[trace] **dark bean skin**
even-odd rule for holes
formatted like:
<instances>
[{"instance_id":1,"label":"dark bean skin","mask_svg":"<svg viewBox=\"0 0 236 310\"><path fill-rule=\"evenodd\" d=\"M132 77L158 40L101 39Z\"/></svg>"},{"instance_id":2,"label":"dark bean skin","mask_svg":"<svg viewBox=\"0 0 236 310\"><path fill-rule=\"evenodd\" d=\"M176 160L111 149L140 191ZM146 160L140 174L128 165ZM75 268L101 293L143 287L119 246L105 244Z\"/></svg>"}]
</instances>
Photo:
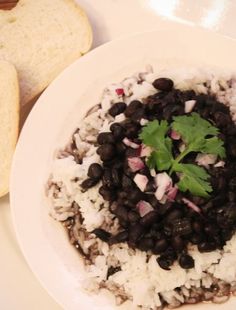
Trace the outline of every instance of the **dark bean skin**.
<instances>
[{"instance_id":1,"label":"dark bean skin","mask_svg":"<svg viewBox=\"0 0 236 310\"><path fill-rule=\"evenodd\" d=\"M104 200L109 201L114 201L116 198L116 193L112 190L111 190L104 186L101 186L99 189L99 193L103 198Z\"/></svg>"},{"instance_id":2,"label":"dark bean skin","mask_svg":"<svg viewBox=\"0 0 236 310\"><path fill-rule=\"evenodd\" d=\"M157 240L154 246L153 251L154 254L160 254L164 252L168 247L168 243L166 239L162 238L164 239Z\"/></svg>"},{"instance_id":3,"label":"dark bean skin","mask_svg":"<svg viewBox=\"0 0 236 310\"><path fill-rule=\"evenodd\" d=\"M218 226L217 228L216 224L211 223L207 223L204 228L204 230L206 234L211 236L216 234L218 231Z\"/></svg>"},{"instance_id":4,"label":"dark bean skin","mask_svg":"<svg viewBox=\"0 0 236 310\"><path fill-rule=\"evenodd\" d=\"M117 140L122 140L125 136L125 131L123 127L118 123L113 123L110 127L110 129L113 135L117 142Z\"/></svg>"},{"instance_id":5,"label":"dark bean skin","mask_svg":"<svg viewBox=\"0 0 236 310\"><path fill-rule=\"evenodd\" d=\"M143 194L140 190L135 188L136 189L131 189L133 190L129 192L129 197L128 195L129 200L133 202L133 203L137 203L138 201L142 200L143 196Z\"/></svg>"},{"instance_id":6,"label":"dark bean skin","mask_svg":"<svg viewBox=\"0 0 236 310\"><path fill-rule=\"evenodd\" d=\"M115 168L112 168L111 173L113 184L116 188L117 187L121 186L121 174L119 170Z\"/></svg>"},{"instance_id":7,"label":"dark bean skin","mask_svg":"<svg viewBox=\"0 0 236 310\"><path fill-rule=\"evenodd\" d=\"M128 189L133 187L134 185L134 181L133 183L132 179L125 175L123 175L122 180L122 185L123 189Z\"/></svg>"},{"instance_id":8,"label":"dark bean skin","mask_svg":"<svg viewBox=\"0 0 236 310\"><path fill-rule=\"evenodd\" d=\"M146 227L147 227L154 223L158 220L159 216L158 215L155 211L152 211L150 212L143 217L141 218L140 223L142 225Z\"/></svg>"},{"instance_id":9,"label":"dark bean skin","mask_svg":"<svg viewBox=\"0 0 236 310\"><path fill-rule=\"evenodd\" d=\"M87 190L92 187L96 185L97 184L99 180L97 179L87 178L89 179L84 180L81 184L80 186L85 190Z\"/></svg>"},{"instance_id":10,"label":"dark bean skin","mask_svg":"<svg viewBox=\"0 0 236 310\"><path fill-rule=\"evenodd\" d=\"M193 234L190 238L190 241L194 244L198 244L202 242L204 239L204 238L203 234L201 234L195 233L197 234Z\"/></svg>"},{"instance_id":11,"label":"dark bean skin","mask_svg":"<svg viewBox=\"0 0 236 310\"><path fill-rule=\"evenodd\" d=\"M192 227L194 231L195 232L199 234L203 231L203 225L201 221L200 220L196 220L192 223Z\"/></svg>"},{"instance_id":12,"label":"dark bean skin","mask_svg":"<svg viewBox=\"0 0 236 310\"><path fill-rule=\"evenodd\" d=\"M115 116L120 114L124 112L126 108L126 103L122 102L118 102L114 104L113 104L109 110L108 112L111 116L115 117Z\"/></svg>"},{"instance_id":13,"label":"dark bean skin","mask_svg":"<svg viewBox=\"0 0 236 310\"><path fill-rule=\"evenodd\" d=\"M128 231L125 230L125 231L120 232L116 235L111 237L109 241L109 243L110 245L118 243L121 243L127 241L128 239L129 234Z\"/></svg>"},{"instance_id":14,"label":"dark bean skin","mask_svg":"<svg viewBox=\"0 0 236 310\"><path fill-rule=\"evenodd\" d=\"M172 223L174 220L179 219L183 216L183 211L179 209L172 209L174 210L170 210L166 216L165 221L168 223Z\"/></svg>"},{"instance_id":15,"label":"dark bean skin","mask_svg":"<svg viewBox=\"0 0 236 310\"><path fill-rule=\"evenodd\" d=\"M88 175L90 178L99 179L97 180L101 179L101 178L103 174L103 170L102 166L96 163L92 163L94 164L91 164L88 170Z\"/></svg>"},{"instance_id":16,"label":"dark bean skin","mask_svg":"<svg viewBox=\"0 0 236 310\"><path fill-rule=\"evenodd\" d=\"M152 249L154 245L154 242L152 238L144 237L145 238L141 238L138 244L138 248L142 251L147 251Z\"/></svg>"},{"instance_id":17,"label":"dark bean skin","mask_svg":"<svg viewBox=\"0 0 236 310\"><path fill-rule=\"evenodd\" d=\"M199 244L198 247L199 252L210 252L216 250L216 244L213 242L203 242Z\"/></svg>"},{"instance_id":18,"label":"dark bean skin","mask_svg":"<svg viewBox=\"0 0 236 310\"><path fill-rule=\"evenodd\" d=\"M120 155L124 154L125 153L127 148L124 143L120 142L119 141L116 145L116 152Z\"/></svg>"},{"instance_id":19,"label":"dark bean skin","mask_svg":"<svg viewBox=\"0 0 236 310\"><path fill-rule=\"evenodd\" d=\"M109 143L111 144L115 143L115 141L114 137L111 132L103 132L99 134L97 138L98 145L99 143L100 145Z\"/></svg>"},{"instance_id":20,"label":"dark bean skin","mask_svg":"<svg viewBox=\"0 0 236 310\"><path fill-rule=\"evenodd\" d=\"M185 269L190 269L194 267L194 261L192 257L190 255L186 254L182 254L179 259L179 263L182 268Z\"/></svg>"},{"instance_id":21,"label":"dark bean skin","mask_svg":"<svg viewBox=\"0 0 236 310\"><path fill-rule=\"evenodd\" d=\"M131 222L137 222L138 221L140 217L136 212L132 211L131 211L129 212L128 213L128 220Z\"/></svg>"},{"instance_id":22,"label":"dark bean skin","mask_svg":"<svg viewBox=\"0 0 236 310\"><path fill-rule=\"evenodd\" d=\"M114 188L113 180L112 178L112 174L110 169L105 169L104 172L102 179L103 186L104 186L110 189Z\"/></svg>"},{"instance_id":23,"label":"dark bean skin","mask_svg":"<svg viewBox=\"0 0 236 310\"><path fill-rule=\"evenodd\" d=\"M171 244L174 249L179 252L183 250L185 246L185 243L183 239L179 236L173 236L171 240Z\"/></svg>"},{"instance_id":24,"label":"dark bean skin","mask_svg":"<svg viewBox=\"0 0 236 310\"><path fill-rule=\"evenodd\" d=\"M136 100L132 101L131 101L127 107L125 112L125 116L127 117L131 117L136 111L137 109L142 108L142 103L140 101Z\"/></svg>"},{"instance_id":25,"label":"dark bean skin","mask_svg":"<svg viewBox=\"0 0 236 310\"><path fill-rule=\"evenodd\" d=\"M133 122L131 123L127 123L125 126L125 135L127 138L132 139L138 137L138 135L140 127L139 125Z\"/></svg>"},{"instance_id":26,"label":"dark bean skin","mask_svg":"<svg viewBox=\"0 0 236 310\"><path fill-rule=\"evenodd\" d=\"M137 121L138 123L141 119L146 117L145 112L145 108L143 107L139 108L129 117L132 119L132 120L136 122Z\"/></svg>"},{"instance_id":27,"label":"dark bean skin","mask_svg":"<svg viewBox=\"0 0 236 310\"><path fill-rule=\"evenodd\" d=\"M173 264L173 260L169 257L164 255L159 256L156 260L157 260L157 262L162 269L166 270L170 270L170 266Z\"/></svg>"},{"instance_id":28,"label":"dark bean skin","mask_svg":"<svg viewBox=\"0 0 236 310\"><path fill-rule=\"evenodd\" d=\"M180 235L186 235L191 233L192 231L191 224L188 218L184 218L182 219L178 219L173 222L173 234Z\"/></svg>"},{"instance_id":29,"label":"dark bean skin","mask_svg":"<svg viewBox=\"0 0 236 310\"><path fill-rule=\"evenodd\" d=\"M218 127L224 127L228 125L230 123L231 119L229 115L224 113L220 111L218 111L214 113L214 119L217 126Z\"/></svg>"},{"instance_id":30,"label":"dark bean skin","mask_svg":"<svg viewBox=\"0 0 236 310\"><path fill-rule=\"evenodd\" d=\"M91 232L97 236L95 237L97 237L103 241L106 242L108 242L111 235L110 233L100 228L97 228L95 229Z\"/></svg>"},{"instance_id":31,"label":"dark bean skin","mask_svg":"<svg viewBox=\"0 0 236 310\"><path fill-rule=\"evenodd\" d=\"M119 218L125 221L128 221L128 214L127 209L123 206L116 206L118 207L114 210L114 214Z\"/></svg>"},{"instance_id":32,"label":"dark bean skin","mask_svg":"<svg viewBox=\"0 0 236 310\"><path fill-rule=\"evenodd\" d=\"M105 144L101 145L97 150L98 155L99 154L102 161L108 161L113 159L116 153L115 147L111 144Z\"/></svg>"},{"instance_id":33,"label":"dark bean skin","mask_svg":"<svg viewBox=\"0 0 236 310\"><path fill-rule=\"evenodd\" d=\"M116 267L110 266L108 269L107 275L107 279L111 276L117 272L121 271L121 267Z\"/></svg>"},{"instance_id":34,"label":"dark bean skin","mask_svg":"<svg viewBox=\"0 0 236 310\"><path fill-rule=\"evenodd\" d=\"M173 88L174 84L172 80L168 78L159 78L155 80L152 84L154 87L155 88L162 91L169 91Z\"/></svg>"},{"instance_id":35,"label":"dark bean skin","mask_svg":"<svg viewBox=\"0 0 236 310\"><path fill-rule=\"evenodd\" d=\"M130 227L129 234L129 240L132 242L137 242L142 236L144 232L144 230L143 226L137 223Z\"/></svg>"}]
</instances>

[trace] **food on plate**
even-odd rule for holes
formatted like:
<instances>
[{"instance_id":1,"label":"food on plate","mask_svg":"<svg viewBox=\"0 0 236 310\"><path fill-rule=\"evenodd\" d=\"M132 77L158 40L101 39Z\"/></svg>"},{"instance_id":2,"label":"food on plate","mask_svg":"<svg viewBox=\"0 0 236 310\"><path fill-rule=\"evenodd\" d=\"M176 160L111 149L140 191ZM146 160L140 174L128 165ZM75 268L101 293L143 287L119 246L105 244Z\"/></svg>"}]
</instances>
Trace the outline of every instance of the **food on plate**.
<instances>
[{"instance_id":1,"label":"food on plate","mask_svg":"<svg viewBox=\"0 0 236 310\"><path fill-rule=\"evenodd\" d=\"M138 73L106 88L99 103L91 109L80 123L67 146L58 152L53 164L52 172L47 185L47 195L50 201L52 216L63 224L67 231L70 241L82 255L87 273L86 289L95 292L105 288L114 294L117 304L131 301L134 306L144 309L160 309L165 306L172 308L185 304L192 304L202 301L225 302L236 289L236 124L236 81L234 77L221 73L213 73L206 70L177 70L155 73L148 67L146 72Z\"/></svg>"},{"instance_id":2,"label":"food on plate","mask_svg":"<svg viewBox=\"0 0 236 310\"><path fill-rule=\"evenodd\" d=\"M92 41L92 31L89 22L85 13L73 0L20 0L15 8L9 11L0 10L0 29L1 33L0 40L0 59L4 59L14 64L18 72L20 87L20 94L21 104L24 105L36 96L47 87L50 82L66 67L90 49Z\"/></svg>"},{"instance_id":3,"label":"food on plate","mask_svg":"<svg viewBox=\"0 0 236 310\"><path fill-rule=\"evenodd\" d=\"M11 162L17 139L18 135L19 117L19 87L18 82L17 73L13 65L5 61L0 61L0 83L1 87L0 92L0 117L1 121L0 130L0 191L0 198L7 193L9 188L9 177Z\"/></svg>"}]
</instances>

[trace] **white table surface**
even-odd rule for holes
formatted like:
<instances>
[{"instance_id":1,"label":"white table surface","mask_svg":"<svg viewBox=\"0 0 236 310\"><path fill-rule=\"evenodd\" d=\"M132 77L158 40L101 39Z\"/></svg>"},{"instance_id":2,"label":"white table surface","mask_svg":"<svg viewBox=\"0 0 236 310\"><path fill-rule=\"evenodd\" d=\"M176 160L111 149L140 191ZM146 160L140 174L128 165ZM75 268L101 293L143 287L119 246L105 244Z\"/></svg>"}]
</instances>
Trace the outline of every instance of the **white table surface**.
<instances>
[{"instance_id":1,"label":"white table surface","mask_svg":"<svg viewBox=\"0 0 236 310\"><path fill-rule=\"evenodd\" d=\"M93 48L118 37L136 32L156 29L164 26L164 19L170 19L174 21L187 23L193 26L201 26L220 33L224 35L236 38L236 0L127 0L77 0L77 2L83 6L87 13L93 26L94 36ZM47 293L30 270L21 253L16 240L12 223L8 195L0 200L0 243L1 247L0 256L0 310L60 310L61 308Z\"/></svg>"}]
</instances>

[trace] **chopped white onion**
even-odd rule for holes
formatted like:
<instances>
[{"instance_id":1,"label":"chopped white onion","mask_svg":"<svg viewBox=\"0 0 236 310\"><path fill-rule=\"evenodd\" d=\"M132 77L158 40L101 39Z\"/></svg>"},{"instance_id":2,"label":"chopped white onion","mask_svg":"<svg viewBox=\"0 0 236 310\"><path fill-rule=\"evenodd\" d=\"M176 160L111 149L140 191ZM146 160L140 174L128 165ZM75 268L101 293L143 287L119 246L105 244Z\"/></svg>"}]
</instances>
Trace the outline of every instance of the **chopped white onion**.
<instances>
[{"instance_id":1,"label":"chopped white onion","mask_svg":"<svg viewBox=\"0 0 236 310\"><path fill-rule=\"evenodd\" d=\"M146 147L143 143L141 146L141 150L140 155L142 157L147 157L151 155L152 151L151 147L147 146Z\"/></svg>"},{"instance_id":2,"label":"chopped white onion","mask_svg":"<svg viewBox=\"0 0 236 310\"><path fill-rule=\"evenodd\" d=\"M185 113L189 113L192 112L193 109L196 103L196 100L187 100L189 101L185 101Z\"/></svg>"},{"instance_id":3,"label":"chopped white onion","mask_svg":"<svg viewBox=\"0 0 236 310\"><path fill-rule=\"evenodd\" d=\"M222 160L218 162L213 166L218 168L219 167L224 167L225 165L225 161L222 161Z\"/></svg>"},{"instance_id":4,"label":"chopped white onion","mask_svg":"<svg viewBox=\"0 0 236 310\"><path fill-rule=\"evenodd\" d=\"M142 160L140 159L142 158L136 157L131 157L129 158L128 159L128 166L131 168L132 172L136 172L140 170L145 167L145 166Z\"/></svg>"},{"instance_id":5,"label":"chopped white onion","mask_svg":"<svg viewBox=\"0 0 236 310\"><path fill-rule=\"evenodd\" d=\"M198 165L203 166L207 168L209 167L209 165L214 164L215 164L217 157L216 155L212 154L201 154L199 153L196 158L195 161L196 161Z\"/></svg>"},{"instance_id":6,"label":"chopped white onion","mask_svg":"<svg viewBox=\"0 0 236 310\"><path fill-rule=\"evenodd\" d=\"M147 214L154 210L154 209L151 205L151 204L146 201L141 200L141 201L138 202L137 206L140 216L143 217Z\"/></svg>"},{"instance_id":7,"label":"chopped white onion","mask_svg":"<svg viewBox=\"0 0 236 310\"><path fill-rule=\"evenodd\" d=\"M144 175L140 174L136 174L134 178L134 181L138 187L143 193L146 187L148 182L148 178Z\"/></svg>"},{"instance_id":8,"label":"chopped white onion","mask_svg":"<svg viewBox=\"0 0 236 310\"><path fill-rule=\"evenodd\" d=\"M163 197L164 195L172 185L172 180L166 172L164 172L156 175L155 180L157 188L156 192L155 193L155 197L160 201Z\"/></svg>"},{"instance_id":9,"label":"chopped white onion","mask_svg":"<svg viewBox=\"0 0 236 310\"><path fill-rule=\"evenodd\" d=\"M191 201L186 198L182 198L182 201L190 208L196 212L199 213L201 212L201 209L195 204Z\"/></svg>"},{"instance_id":10,"label":"chopped white onion","mask_svg":"<svg viewBox=\"0 0 236 310\"><path fill-rule=\"evenodd\" d=\"M123 143L128 146L132 148L137 149L141 146L140 145L133 142L126 137L123 139Z\"/></svg>"}]
</instances>

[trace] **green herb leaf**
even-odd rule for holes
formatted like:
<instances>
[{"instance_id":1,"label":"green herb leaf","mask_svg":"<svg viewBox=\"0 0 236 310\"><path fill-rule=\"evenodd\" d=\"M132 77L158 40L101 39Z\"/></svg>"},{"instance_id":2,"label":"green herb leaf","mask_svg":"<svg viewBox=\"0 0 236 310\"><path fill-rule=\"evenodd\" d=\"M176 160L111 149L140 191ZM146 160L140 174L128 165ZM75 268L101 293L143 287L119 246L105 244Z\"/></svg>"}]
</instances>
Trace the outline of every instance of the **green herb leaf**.
<instances>
[{"instance_id":1,"label":"green herb leaf","mask_svg":"<svg viewBox=\"0 0 236 310\"><path fill-rule=\"evenodd\" d=\"M157 167L157 169L161 171L164 170L168 170L171 166L173 160L172 153L172 141L169 137L165 137L169 128L167 121L162 120L162 121L155 120L148 123L143 129L139 137L145 145L149 146L155 149L152 153L147 162L149 168Z\"/></svg>"},{"instance_id":2,"label":"green herb leaf","mask_svg":"<svg viewBox=\"0 0 236 310\"><path fill-rule=\"evenodd\" d=\"M177 184L178 188L182 191L185 192L188 190L194 195L207 198L208 196L209 198L209 193L212 192L212 188L208 180L209 180L210 176L209 175L205 170L205 169L196 165L190 164L180 164L178 163L174 165L174 171L182 174L180 176L180 180Z\"/></svg>"},{"instance_id":3,"label":"green herb leaf","mask_svg":"<svg viewBox=\"0 0 236 310\"><path fill-rule=\"evenodd\" d=\"M225 158L226 155L224 146L224 142L220 139L217 137L211 137L213 138L206 139L205 142L204 146L201 151L203 153L212 154L217 155L222 158Z\"/></svg>"}]
</instances>

